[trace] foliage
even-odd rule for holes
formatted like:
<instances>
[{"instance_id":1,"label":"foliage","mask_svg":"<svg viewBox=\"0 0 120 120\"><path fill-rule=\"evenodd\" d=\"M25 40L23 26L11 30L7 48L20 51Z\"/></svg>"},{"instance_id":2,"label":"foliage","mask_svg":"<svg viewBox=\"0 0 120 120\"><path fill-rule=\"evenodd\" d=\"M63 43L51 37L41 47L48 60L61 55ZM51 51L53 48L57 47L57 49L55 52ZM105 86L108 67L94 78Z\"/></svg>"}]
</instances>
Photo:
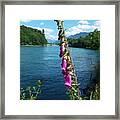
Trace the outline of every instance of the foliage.
<instances>
[{"instance_id":1,"label":"foliage","mask_svg":"<svg viewBox=\"0 0 120 120\"><path fill-rule=\"evenodd\" d=\"M77 39L68 38L68 40L69 46L73 47L86 48L97 50L100 49L100 30L99 32L96 28L93 32L91 32L87 35L83 37L81 37Z\"/></svg>"},{"instance_id":2,"label":"foliage","mask_svg":"<svg viewBox=\"0 0 120 120\"><path fill-rule=\"evenodd\" d=\"M82 100L100 100L100 85L101 84L97 83L93 86L92 87L92 88L87 91L88 93L88 95L86 96L81 96Z\"/></svg>"},{"instance_id":3,"label":"foliage","mask_svg":"<svg viewBox=\"0 0 120 120\"><path fill-rule=\"evenodd\" d=\"M64 21L59 20L55 20L57 23L58 28L59 32L58 34L58 38L60 41L60 52L59 56L62 58L62 62L61 66L63 75L65 80L65 84L68 90L68 92L66 93L68 93L71 100L79 100L80 96L79 86L77 81L77 77L75 73L75 69L73 63L72 58L70 54L70 50L69 49L67 40L65 36L64 24L63 23Z\"/></svg>"},{"instance_id":4,"label":"foliage","mask_svg":"<svg viewBox=\"0 0 120 120\"><path fill-rule=\"evenodd\" d=\"M94 66L95 69L94 70L96 73L96 75L93 79L92 76L93 76L91 72L90 79L91 83L89 85L86 89L87 96L86 94L86 96L82 96L82 99L85 100L99 100L100 98L100 65L98 64Z\"/></svg>"},{"instance_id":5,"label":"foliage","mask_svg":"<svg viewBox=\"0 0 120 120\"><path fill-rule=\"evenodd\" d=\"M42 45L47 44L47 41L45 37L44 30L41 31L37 29L33 29L33 28L22 25L21 27L20 25L20 44L23 45Z\"/></svg>"},{"instance_id":6,"label":"foliage","mask_svg":"<svg viewBox=\"0 0 120 120\"><path fill-rule=\"evenodd\" d=\"M68 91L66 93L68 96L70 100L100 100L100 68L99 63L96 65L94 65L94 72L96 72L96 74L93 78L93 73L90 74L90 79L91 83L84 89L80 89L80 93L83 92L84 92L84 95L80 94L80 96L77 95L77 90L76 92L77 88L80 88L75 84L73 85L75 86L70 89L68 89Z\"/></svg>"},{"instance_id":7,"label":"foliage","mask_svg":"<svg viewBox=\"0 0 120 120\"><path fill-rule=\"evenodd\" d=\"M68 96L70 100L81 100L83 98L80 96L78 96L78 91L77 90L78 88L79 90L78 85L72 85L72 88L67 90L69 91L66 92L66 93Z\"/></svg>"},{"instance_id":8,"label":"foliage","mask_svg":"<svg viewBox=\"0 0 120 120\"><path fill-rule=\"evenodd\" d=\"M38 98L38 96L41 92L40 87L41 89L42 83L40 80L38 80L36 86L30 86L26 88L21 88L20 91L20 99L23 100L37 100Z\"/></svg>"}]
</instances>

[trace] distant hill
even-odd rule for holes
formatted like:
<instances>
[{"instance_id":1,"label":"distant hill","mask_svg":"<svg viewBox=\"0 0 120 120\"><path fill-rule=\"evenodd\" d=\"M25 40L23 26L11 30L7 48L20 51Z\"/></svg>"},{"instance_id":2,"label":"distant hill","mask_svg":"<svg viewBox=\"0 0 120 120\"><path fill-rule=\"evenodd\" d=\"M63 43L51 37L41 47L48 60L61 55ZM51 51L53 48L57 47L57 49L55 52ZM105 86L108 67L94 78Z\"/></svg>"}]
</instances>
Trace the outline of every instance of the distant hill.
<instances>
[{"instance_id":1,"label":"distant hill","mask_svg":"<svg viewBox=\"0 0 120 120\"><path fill-rule=\"evenodd\" d=\"M52 40L48 39L48 41L47 39L48 43L59 43L59 41L57 40Z\"/></svg>"},{"instance_id":2,"label":"distant hill","mask_svg":"<svg viewBox=\"0 0 120 120\"><path fill-rule=\"evenodd\" d=\"M20 44L23 45L42 45L47 44L47 41L45 37L44 30L45 29L41 30L43 31L29 27L23 25L21 26L20 27Z\"/></svg>"},{"instance_id":3,"label":"distant hill","mask_svg":"<svg viewBox=\"0 0 120 120\"><path fill-rule=\"evenodd\" d=\"M83 36L78 37L80 38L74 38L76 37L72 38L68 38L68 40L69 46L73 47L84 48L90 49L99 50L100 46L100 31L98 29L94 29L94 31L89 33L90 34L87 33L89 35ZM84 34L84 32L82 35L85 35L86 33Z\"/></svg>"},{"instance_id":4,"label":"distant hill","mask_svg":"<svg viewBox=\"0 0 120 120\"><path fill-rule=\"evenodd\" d=\"M80 33L73 35L72 35L67 38L77 39L81 37L84 37L88 35L90 33L86 32L80 32Z\"/></svg>"}]
</instances>

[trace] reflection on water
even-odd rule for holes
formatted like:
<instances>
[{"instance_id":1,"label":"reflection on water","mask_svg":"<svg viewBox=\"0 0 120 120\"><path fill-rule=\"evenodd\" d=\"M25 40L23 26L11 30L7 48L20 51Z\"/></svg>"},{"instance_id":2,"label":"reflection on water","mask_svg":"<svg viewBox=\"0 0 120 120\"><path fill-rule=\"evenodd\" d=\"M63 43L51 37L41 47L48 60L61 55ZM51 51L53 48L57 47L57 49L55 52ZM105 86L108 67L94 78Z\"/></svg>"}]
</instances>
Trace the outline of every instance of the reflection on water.
<instances>
[{"instance_id":1,"label":"reflection on water","mask_svg":"<svg viewBox=\"0 0 120 120\"><path fill-rule=\"evenodd\" d=\"M21 47L20 60L20 83L21 87L24 87L33 85L38 80L42 80L44 84L44 85L42 88L42 95L41 93L39 97L40 99L51 100L62 100L68 99L68 98L65 92L66 92L66 89L65 89L63 76L61 72L60 63L61 65L61 60L59 57L59 46L51 46L45 47L39 46L36 46L32 47ZM78 77L78 81L80 82L80 87L81 89L85 89L89 84L91 82L90 80L90 76L91 72L93 73L93 77L94 77L96 73L95 73L94 69L97 63L99 63L99 52L92 50L77 48L70 48L72 57L74 62L76 73Z\"/></svg>"}]
</instances>

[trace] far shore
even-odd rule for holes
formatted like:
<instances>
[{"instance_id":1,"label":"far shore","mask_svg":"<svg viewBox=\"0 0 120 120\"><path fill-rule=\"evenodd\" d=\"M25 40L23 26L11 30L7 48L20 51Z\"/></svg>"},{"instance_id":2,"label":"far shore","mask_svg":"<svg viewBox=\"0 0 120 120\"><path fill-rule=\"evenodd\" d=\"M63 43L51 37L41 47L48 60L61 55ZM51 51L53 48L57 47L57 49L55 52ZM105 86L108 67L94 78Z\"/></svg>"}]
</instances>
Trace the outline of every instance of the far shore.
<instances>
[{"instance_id":1,"label":"far shore","mask_svg":"<svg viewBox=\"0 0 120 120\"><path fill-rule=\"evenodd\" d=\"M19 45L22 47L32 47L36 46L37 47L41 47L54 46L60 46L58 44L54 44L50 43L52 44L39 45ZM93 50L100 51L100 49L94 49L88 48L84 48L82 49L86 49ZM68 47L77 48L83 48L81 47L70 46Z\"/></svg>"},{"instance_id":2,"label":"far shore","mask_svg":"<svg viewBox=\"0 0 120 120\"><path fill-rule=\"evenodd\" d=\"M19 45L22 46L28 47L37 46L59 46L56 44L46 44L44 45Z\"/></svg>"}]
</instances>

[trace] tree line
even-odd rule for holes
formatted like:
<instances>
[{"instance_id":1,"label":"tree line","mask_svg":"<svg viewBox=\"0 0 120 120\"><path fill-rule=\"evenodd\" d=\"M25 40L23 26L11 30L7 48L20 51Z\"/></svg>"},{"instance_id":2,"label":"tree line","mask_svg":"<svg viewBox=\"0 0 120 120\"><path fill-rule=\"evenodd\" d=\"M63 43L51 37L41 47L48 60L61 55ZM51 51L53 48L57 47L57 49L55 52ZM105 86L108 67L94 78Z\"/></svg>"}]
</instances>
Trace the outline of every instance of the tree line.
<instances>
[{"instance_id":1,"label":"tree line","mask_svg":"<svg viewBox=\"0 0 120 120\"><path fill-rule=\"evenodd\" d=\"M29 27L23 25L21 26L20 27L20 45L43 45L47 44L47 41L45 37L44 29L42 30L40 30Z\"/></svg>"},{"instance_id":2,"label":"tree line","mask_svg":"<svg viewBox=\"0 0 120 120\"><path fill-rule=\"evenodd\" d=\"M89 33L88 35L81 37L77 39L68 38L68 40L69 46L74 47L82 48L86 48L90 49L99 50L100 48L100 31L97 29L93 30L95 31Z\"/></svg>"}]
</instances>

